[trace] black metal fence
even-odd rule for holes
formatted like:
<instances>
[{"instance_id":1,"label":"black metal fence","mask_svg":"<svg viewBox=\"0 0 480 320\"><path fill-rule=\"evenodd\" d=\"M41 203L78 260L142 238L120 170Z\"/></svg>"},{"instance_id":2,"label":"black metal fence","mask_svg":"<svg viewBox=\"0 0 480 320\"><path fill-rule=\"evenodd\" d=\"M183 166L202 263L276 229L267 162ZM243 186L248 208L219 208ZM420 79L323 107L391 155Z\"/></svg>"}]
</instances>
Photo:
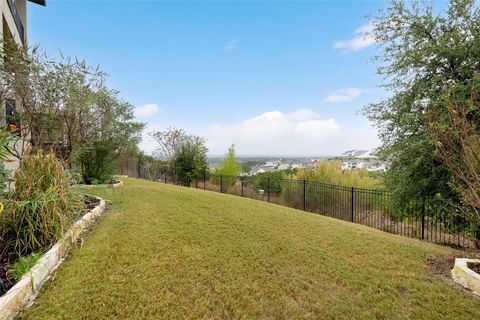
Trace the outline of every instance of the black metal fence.
<instances>
[{"instance_id":1,"label":"black metal fence","mask_svg":"<svg viewBox=\"0 0 480 320\"><path fill-rule=\"evenodd\" d=\"M150 166L138 166L138 177L159 182L174 184L256 199L360 224L375 228L387 232L440 244L461 247L478 247L480 236L480 227L467 221L448 207L442 207L433 201L424 201L417 203L409 203L401 210L394 210L391 205L391 193L384 190L365 189L328 184L314 181L273 178L265 175L255 176L228 176L220 174L208 173L195 177L190 177L182 173L180 169L171 169L167 167L158 165Z\"/></svg>"}]
</instances>

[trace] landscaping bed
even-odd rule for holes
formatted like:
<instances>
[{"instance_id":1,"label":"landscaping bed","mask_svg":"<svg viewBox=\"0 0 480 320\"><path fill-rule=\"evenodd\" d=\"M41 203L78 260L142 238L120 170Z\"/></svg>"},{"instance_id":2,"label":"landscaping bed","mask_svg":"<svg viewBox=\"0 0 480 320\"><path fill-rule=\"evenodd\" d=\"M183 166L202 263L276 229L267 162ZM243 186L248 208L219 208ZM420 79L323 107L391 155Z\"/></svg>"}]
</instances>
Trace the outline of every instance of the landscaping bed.
<instances>
[{"instance_id":1,"label":"landscaping bed","mask_svg":"<svg viewBox=\"0 0 480 320\"><path fill-rule=\"evenodd\" d=\"M105 201L100 199L99 204L93 209L79 218L76 222L72 224L57 242L43 255L40 254L28 270L24 270L17 283L0 298L0 319L8 320L12 319L35 299L43 284L49 279L53 279L52 276L70 250L79 242L84 231L89 229L92 223L96 221L105 210Z\"/></svg>"},{"instance_id":2,"label":"landscaping bed","mask_svg":"<svg viewBox=\"0 0 480 320\"><path fill-rule=\"evenodd\" d=\"M5 248L0 247L0 297L12 287L14 286L16 282L13 275L11 271L12 266L20 259L17 253L11 252L5 252ZM81 212L79 212L75 220L77 220L92 210L100 204L100 200L98 197L87 195L84 196L85 209ZM46 252L56 242L54 242L49 245L43 248L40 252Z\"/></svg>"}]
</instances>

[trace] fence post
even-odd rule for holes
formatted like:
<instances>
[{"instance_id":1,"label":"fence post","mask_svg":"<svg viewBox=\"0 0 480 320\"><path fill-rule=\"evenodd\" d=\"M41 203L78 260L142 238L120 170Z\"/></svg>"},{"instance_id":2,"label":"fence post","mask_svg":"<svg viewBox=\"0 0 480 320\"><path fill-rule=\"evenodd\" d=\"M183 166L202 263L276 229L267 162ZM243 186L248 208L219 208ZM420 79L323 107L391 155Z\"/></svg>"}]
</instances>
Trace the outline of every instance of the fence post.
<instances>
[{"instance_id":1,"label":"fence post","mask_svg":"<svg viewBox=\"0 0 480 320\"><path fill-rule=\"evenodd\" d=\"M303 210L306 211L306 181L304 178L303 183Z\"/></svg>"},{"instance_id":2,"label":"fence post","mask_svg":"<svg viewBox=\"0 0 480 320\"><path fill-rule=\"evenodd\" d=\"M167 167L165 164L164 169L164 183L167 184Z\"/></svg>"},{"instance_id":3,"label":"fence post","mask_svg":"<svg viewBox=\"0 0 480 320\"><path fill-rule=\"evenodd\" d=\"M270 177L267 177L267 202L270 202Z\"/></svg>"},{"instance_id":4,"label":"fence post","mask_svg":"<svg viewBox=\"0 0 480 320\"><path fill-rule=\"evenodd\" d=\"M203 189L206 190L206 171L204 171L203 174Z\"/></svg>"},{"instance_id":5,"label":"fence post","mask_svg":"<svg viewBox=\"0 0 480 320\"><path fill-rule=\"evenodd\" d=\"M244 177L242 176L240 177L241 185L241 197L245 196L244 195L244 190L243 186L244 188L243 181Z\"/></svg>"},{"instance_id":6,"label":"fence post","mask_svg":"<svg viewBox=\"0 0 480 320\"><path fill-rule=\"evenodd\" d=\"M223 193L223 174L220 174L220 193Z\"/></svg>"},{"instance_id":7,"label":"fence post","mask_svg":"<svg viewBox=\"0 0 480 320\"><path fill-rule=\"evenodd\" d=\"M422 218L421 216L422 220L421 223L422 227L421 234L421 238L423 241L424 237L424 233L425 217L425 200L423 200L422 205Z\"/></svg>"},{"instance_id":8,"label":"fence post","mask_svg":"<svg viewBox=\"0 0 480 320\"><path fill-rule=\"evenodd\" d=\"M137 158L137 178L142 178L141 175L141 167L140 162Z\"/></svg>"},{"instance_id":9,"label":"fence post","mask_svg":"<svg viewBox=\"0 0 480 320\"><path fill-rule=\"evenodd\" d=\"M351 222L354 222L354 187L351 187Z\"/></svg>"}]
</instances>

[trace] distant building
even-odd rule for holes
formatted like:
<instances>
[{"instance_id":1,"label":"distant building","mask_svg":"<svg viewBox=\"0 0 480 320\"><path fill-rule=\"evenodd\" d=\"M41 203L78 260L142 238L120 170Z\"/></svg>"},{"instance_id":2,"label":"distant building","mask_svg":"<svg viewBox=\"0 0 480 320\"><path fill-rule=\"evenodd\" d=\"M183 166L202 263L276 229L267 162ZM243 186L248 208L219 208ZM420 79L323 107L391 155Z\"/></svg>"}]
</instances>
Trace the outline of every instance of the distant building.
<instances>
[{"instance_id":1,"label":"distant building","mask_svg":"<svg viewBox=\"0 0 480 320\"><path fill-rule=\"evenodd\" d=\"M248 175L253 176L257 174L265 172L265 170L258 166L252 168L251 169L248 174Z\"/></svg>"},{"instance_id":2,"label":"distant building","mask_svg":"<svg viewBox=\"0 0 480 320\"><path fill-rule=\"evenodd\" d=\"M381 161L373 161L355 160L352 160L348 161L343 161L341 164L341 170L357 170L366 169L370 172L386 172L389 168L389 166L387 162Z\"/></svg>"},{"instance_id":3,"label":"distant building","mask_svg":"<svg viewBox=\"0 0 480 320\"><path fill-rule=\"evenodd\" d=\"M377 149L372 149L368 150L351 150L347 151L342 154L342 157L350 158L369 159L373 159L378 158Z\"/></svg>"},{"instance_id":4,"label":"distant building","mask_svg":"<svg viewBox=\"0 0 480 320\"><path fill-rule=\"evenodd\" d=\"M264 166L265 167L277 167L279 164L279 162L277 161L267 161Z\"/></svg>"},{"instance_id":5,"label":"distant building","mask_svg":"<svg viewBox=\"0 0 480 320\"><path fill-rule=\"evenodd\" d=\"M300 163L295 163L291 165L291 168L294 169L302 169L307 167L304 164Z\"/></svg>"},{"instance_id":6,"label":"distant building","mask_svg":"<svg viewBox=\"0 0 480 320\"><path fill-rule=\"evenodd\" d=\"M342 155L342 157L346 157L351 158L349 157L354 157L357 151L358 150L351 150L344 152Z\"/></svg>"},{"instance_id":7,"label":"distant building","mask_svg":"<svg viewBox=\"0 0 480 320\"><path fill-rule=\"evenodd\" d=\"M365 167L365 162L361 161L346 161L341 163L341 169L343 170L362 169Z\"/></svg>"},{"instance_id":8,"label":"distant building","mask_svg":"<svg viewBox=\"0 0 480 320\"><path fill-rule=\"evenodd\" d=\"M384 172L388 171L389 167L389 164L385 162L374 162L376 163L369 164L367 168L369 172Z\"/></svg>"},{"instance_id":9,"label":"distant building","mask_svg":"<svg viewBox=\"0 0 480 320\"><path fill-rule=\"evenodd\" d=\"M364 152L363 153L356 156L357 158L366 159L373 159L378 158L378 154L377 149L371 149Z\"/></svg>"}]
</instances>

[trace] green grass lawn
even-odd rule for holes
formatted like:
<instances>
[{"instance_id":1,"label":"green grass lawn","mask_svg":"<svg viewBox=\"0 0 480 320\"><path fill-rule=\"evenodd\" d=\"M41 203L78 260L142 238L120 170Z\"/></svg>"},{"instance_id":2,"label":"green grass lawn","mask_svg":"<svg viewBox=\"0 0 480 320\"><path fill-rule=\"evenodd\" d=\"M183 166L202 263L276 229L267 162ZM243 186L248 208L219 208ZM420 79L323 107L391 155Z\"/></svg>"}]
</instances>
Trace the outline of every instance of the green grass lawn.
<instances>
[{"instance_id":1,"label":"green grass lawn","mask_svg":"<svg viewBox=\"0 0 480 320\"><path fill-rule=\"evenodd\" d=\"M460 253L451 249L381 232L367 227L245 198L133 179L125 179L125 185L115 190L100 188L88 191L113 201L113 210L95 225L82 246L73 250L56 274L54 281L45 285L35 304L21 316L30 319L158 319L402 319L480 319L480 300L453 285L445 274L439 274L428 261L441 261Z\"/></svg>"}]
</instances>

